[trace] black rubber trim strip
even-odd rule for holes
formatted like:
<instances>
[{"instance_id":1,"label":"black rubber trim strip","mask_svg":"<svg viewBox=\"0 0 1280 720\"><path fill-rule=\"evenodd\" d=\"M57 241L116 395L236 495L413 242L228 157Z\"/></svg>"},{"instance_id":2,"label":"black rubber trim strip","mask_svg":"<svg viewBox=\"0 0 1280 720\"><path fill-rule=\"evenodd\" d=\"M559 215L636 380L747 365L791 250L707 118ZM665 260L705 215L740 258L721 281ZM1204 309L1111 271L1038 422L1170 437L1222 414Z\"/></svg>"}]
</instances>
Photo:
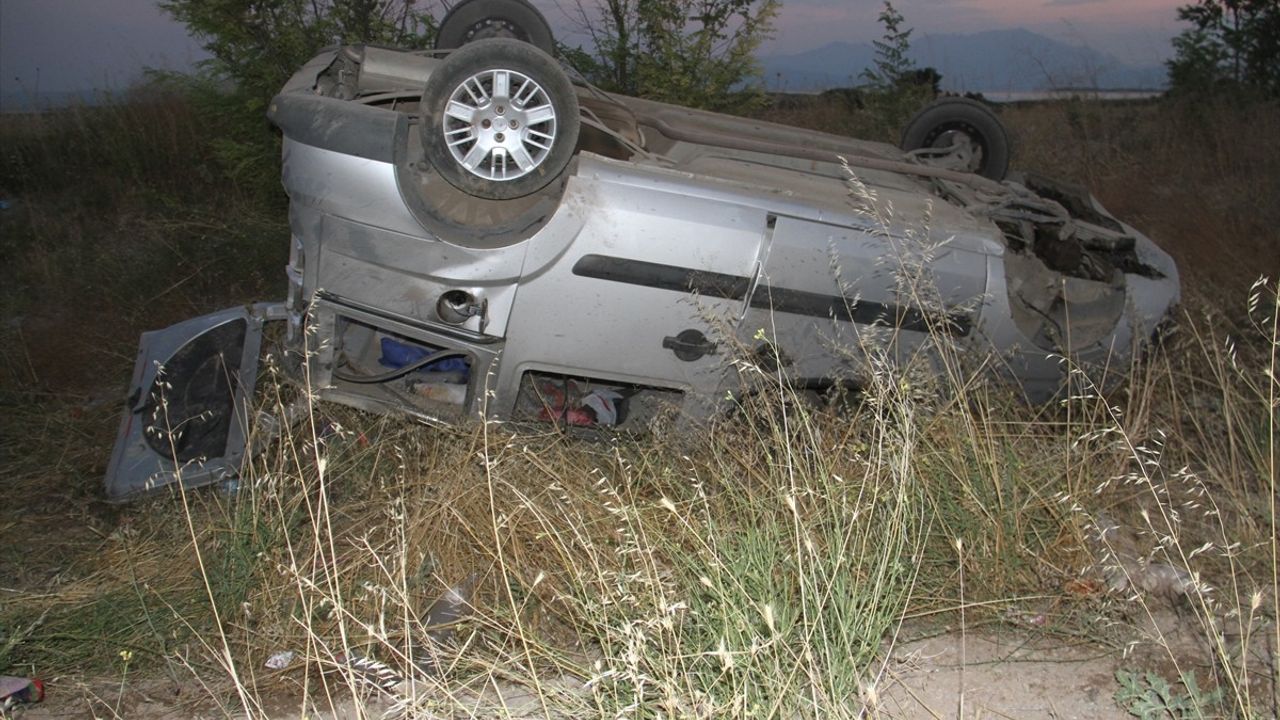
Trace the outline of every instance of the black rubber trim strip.
<instances>
[{"instance_id":1,"label":"black rubber trim strip","mask_svg":"<svg viewBox=\"0 0 1280 720\"><path fill-rule=\"evenodd\" d=\"M573 273L579 276L679 292L694 292L709 297L732 299L741 299L745 297L750 284L750 278L735 275L696 270L683 267L588 253L574 264Z\"/></svg>"},{"instance_id":2,"label":"black rubber trim strip","mask_svg":"<svg viewBox=\"0 0 1280 720\"><path fill-rule=\"evenodd\" d=\"M754 308L814 317L829 318L861 324L891 327L920 332L943 331L950 335L965 337L971 332L971 317L961 313L949 313L943 318L937 318L920 309L864 300L852 301L843 297L758 284L748 303ZM573 273L578 276L679 292L695 292L703 296L727 299L744 299L750 284L750 279L742 276L698 270L677 266L589 253L581 258L573 266Z\"/></svg>"},{"instance_id":3,"label":"black rubber trim strip","mask_svg":"<svg viewBox=\"0 0 1280 720\"><path fill-rule=\"evenodd\" d=\"M290 139L304 144L371 160L388 163L394 162L397 131L402 123L407 123L407 117L402 113L323 96L283 93L272 99L267 116Z\"/></svg>"},{"instance_id":4,"label":"black rubber trim strip","mask_svg":"<svg viewBox=\"0 0 1280 720\"><path fill-rule=\"evenodd\" d=\"M919 332L942 331L949 335L964 337L970 333L971 323L969 316L959 313L950 313L943 317L931 316L921 309L863 300L852 301L842 297L804 291L759 285L750 300L750 307L808 316L830 318L860 324L890 327Z\"/></svg>"}]
</instances>

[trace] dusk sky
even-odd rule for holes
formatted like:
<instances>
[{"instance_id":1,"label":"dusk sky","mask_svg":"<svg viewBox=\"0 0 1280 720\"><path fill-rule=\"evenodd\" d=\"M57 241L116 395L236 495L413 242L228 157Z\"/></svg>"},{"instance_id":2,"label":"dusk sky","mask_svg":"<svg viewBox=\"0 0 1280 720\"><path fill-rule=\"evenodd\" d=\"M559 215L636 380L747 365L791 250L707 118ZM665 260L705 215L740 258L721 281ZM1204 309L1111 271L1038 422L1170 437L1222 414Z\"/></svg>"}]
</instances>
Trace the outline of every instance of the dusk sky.
<instances>
[{"instance_id":1,"label":"dusk sky","mask_svg":"<svg viewBox=\"0 0 1280 720\"><path fill-rule=\"evenodd\" d=\"M203 55L198 42L188 38L183 27L156 8L154 0L0 0L0 93L42 93L92 89L123 89L136 79L144 66L185 70ZM898 0L895 4L918 35L933 33L965 33L1021 27L1075 44L1088 45L1130 64L1156 64L1169 57L1169 39L1180 30L1174 10L1189 0ZM881 29L876 20L881 0L783 0L774 38L761 51L767 54L788 53L812 48L837 40L863 42L879 37ZM567 35L572 0L533 0L556 28Z\"/></svg>"}]
</instances>

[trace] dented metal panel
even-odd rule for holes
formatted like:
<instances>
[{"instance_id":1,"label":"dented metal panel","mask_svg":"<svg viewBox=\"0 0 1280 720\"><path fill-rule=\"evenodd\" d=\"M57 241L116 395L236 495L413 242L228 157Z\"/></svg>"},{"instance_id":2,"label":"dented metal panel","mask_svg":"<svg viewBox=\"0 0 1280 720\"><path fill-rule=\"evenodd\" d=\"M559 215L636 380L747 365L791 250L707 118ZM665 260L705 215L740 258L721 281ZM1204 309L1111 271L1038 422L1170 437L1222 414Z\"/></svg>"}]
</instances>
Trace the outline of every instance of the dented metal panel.
<instances>
[{"instance_id":1,"label":"dented metal panel","mask_svg":"<svg viewBox=\"0 0 1280 720\"><path fill-rule=\"evenodd\" d=\"M284 304L261 304L249 307L229 309L142 334L127 402L105 480L107 500L120 502L175 485L191 488L235 476L243 459L249 427L248 402L255 388L264 322L284 319Z\"/></svg>"}]
</instances>

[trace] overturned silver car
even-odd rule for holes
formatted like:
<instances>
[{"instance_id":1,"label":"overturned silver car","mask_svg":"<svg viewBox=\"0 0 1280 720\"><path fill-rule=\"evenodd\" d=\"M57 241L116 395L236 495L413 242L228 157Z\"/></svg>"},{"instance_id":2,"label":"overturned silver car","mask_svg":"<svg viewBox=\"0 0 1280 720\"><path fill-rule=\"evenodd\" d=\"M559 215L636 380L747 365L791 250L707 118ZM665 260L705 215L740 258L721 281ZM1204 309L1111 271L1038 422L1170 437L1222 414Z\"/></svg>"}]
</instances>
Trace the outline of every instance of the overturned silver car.
<instances>
[{"instance_id":1,"label":"overturned silver car","mask_svg":"<svg viewBox=\"0 0 1280 720\"><path fill-rule=\"evenodd\" d=\"M891 330L902 353L942 334L964 347L1000 353L1003 371L1035 402L1053 398L1064 385L1063 355L1085 367L1121 365L1150 339L1180 297L1174 261L1143 235L1110 215L1084 191L1025 174L1007 177L1008 143L996 117L976 102L947 98L928 107L906 128L904 149L605 93L578 81L543 49L551 37L539 15L521 0L467 0L446 17L440 35L459 47L428 54L354 45L324 50L296 73L270 105L270 117L283 133L283 182L290 198L291 250L286 301L227 310L143 336L128 405L105 481L108 499L119 501L178 482L191 487L234 475L243 457L264 327L277 322L295 374L319 399L449 422L473 416L626 428L672 406L694 421L722 411L748 391L730 359L734 348L765 348L789 381L818 390L858 384L860 339L870 330ZM917 294L901 282L904 252L918 263L931 292ZM864 196L850 200L850 173Z\"/></svg>"}]
</instances>

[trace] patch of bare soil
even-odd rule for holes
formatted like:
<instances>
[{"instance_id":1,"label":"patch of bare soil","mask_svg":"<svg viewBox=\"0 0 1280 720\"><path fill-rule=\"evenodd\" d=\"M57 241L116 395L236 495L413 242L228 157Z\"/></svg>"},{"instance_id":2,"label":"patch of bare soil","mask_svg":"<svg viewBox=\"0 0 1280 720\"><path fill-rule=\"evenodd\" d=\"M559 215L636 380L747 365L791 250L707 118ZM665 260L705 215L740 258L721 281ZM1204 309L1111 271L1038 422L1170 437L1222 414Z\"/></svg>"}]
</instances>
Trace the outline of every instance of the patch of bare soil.
<instances>
[{"instance_id":1,"label":"patch of bare soil","mask_svg":"<svg viewBox=\"0 0 1280 720\"><path fill-rule=\"evenodd\" d=\"M229 682L212 688L192 679L176 686L170 681L129 681L123 687L118 679L67 679L46 683L47 695L43 703L20 708L11 720L100 720L104 719L155 720L258 720L345 720L357 718L488 718L490 713L469 714L461 709L445 714L403 711L392 698L379 693L356 698L348 690L329 692L316 687L307 697L295 689L282 687L263 691L253 698L254 710L247 713ZM536 697L525 689L509 686L485 691L483 707L505 706L509 711L502 716L513 719L547 717ZM450 698L442 691L436 705L465 707L468 703L455 696ZM8 716L0 714L0 720L10 720ZM427 696L419 705L431 702Z\"/></svg>"},{"instance_id":2,"label":"patch of bare soil","mask_svg":"<svg viewBox=\"0 0 1280 720\"><path fill-rule=\"evenodd\" d=\"M951 632L902 644L894 649L877 693L871 718L960 718L970 720L1002 718L1072 720L1119 720L1130 717L1112 699L1117 687L1114 675L1121 659L1114 653L1098 646L1029 637L1026 633L981 631L965 633ZM208 688L192 680L179 687L168 681L130 681L122 688L119 680L54 679L48 683L48 699L19 716L24 720L115 718L162 720L247 717L231 688ZM329 698L315 692L305 707L299 694L280 690L263 692L261 717L286 720L380 717L392 707L387 700L353 698L346 694ZM511 688L501 691L512 718L543 717L542 708L523 691Z\"/></svg>"},{"instance_id":3,"label":"patch of bare soil","mask_svg":"<svg viewBox=\"0 0 1280 720\"><path fill-rule=\"evenodd\" d=\"M1114 676L1120 658L1108 650L1088 644L1066 645L1060 640L1033 639L1021 634L951 632L937 637L909 642L895 648L880 691L879 708L882 716L894 718L1051 718L1057 720L1117 720L1130 717L1112 699L1117 686Z\"/></svg>"}]
</instances>

